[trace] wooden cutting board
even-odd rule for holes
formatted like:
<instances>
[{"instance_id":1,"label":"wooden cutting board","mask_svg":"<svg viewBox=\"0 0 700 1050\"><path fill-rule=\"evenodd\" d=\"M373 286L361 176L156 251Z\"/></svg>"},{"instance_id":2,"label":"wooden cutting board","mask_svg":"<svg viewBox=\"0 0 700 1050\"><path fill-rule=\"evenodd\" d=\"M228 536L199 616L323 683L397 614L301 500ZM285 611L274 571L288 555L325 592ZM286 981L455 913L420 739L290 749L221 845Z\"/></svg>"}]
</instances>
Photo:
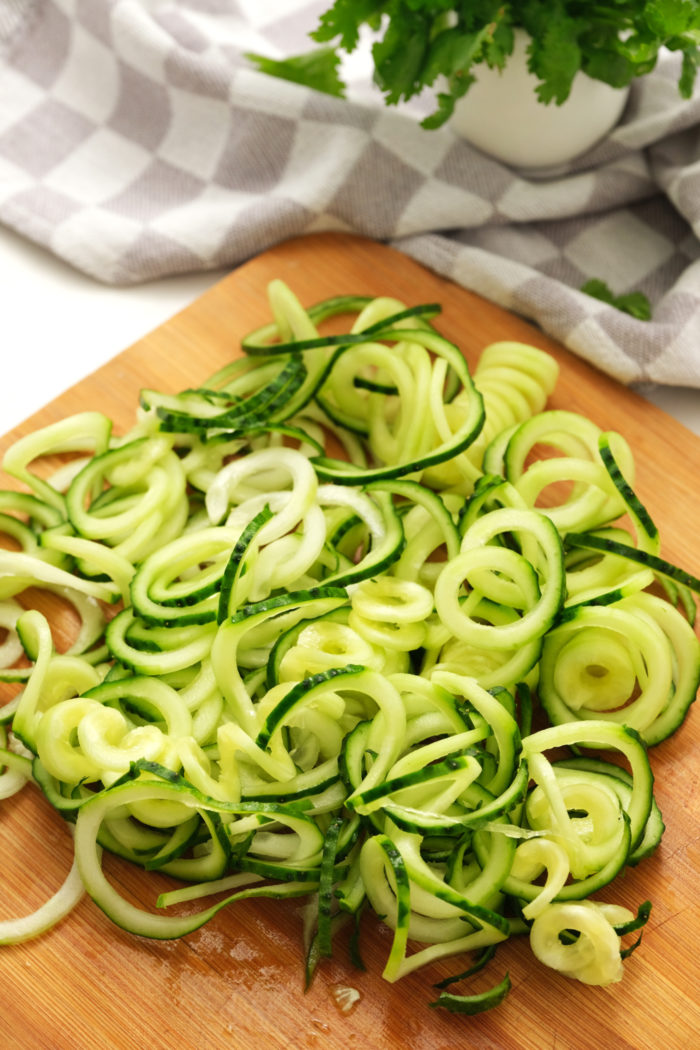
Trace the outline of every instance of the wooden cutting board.
<instances>
[{"instance_id":1,"label":"wooden cutting board","mask_svg":"<svg viewBox=\"0 0 700 1050\"><path fill-rule=\"evenodd\" d=\"M510 972L512 992L499 1009L468 1019L429 1008L436 981L467 966L466 959L435 965L390 986L381 976L390 941L387 931L367 919L361 943L367 971L353 970L341 940L336 958L322 965L310 989L304 992L300 906L271 902L243 903L225 911L203 929L179 942L144 941L114 927L87 898L63 924L37 941L0 950L0 1045L6 1050L165 1050L221 1050L225 1048L361 1050L445 1050L459 1044L477 1050L581 1050L609 1046L621 1050L683 1050L700 1045L700 1008L697 1001L697 965L700 925L696 887L699 867L698 711L692 712L679 734L652 751L658 798L668 828L659 852L600 896L635 908L649 897L654 905L641 948L627 961L624 981L607 989L590 988L540 967L523 939L507 944L467 991L483 990ZM661 529L664 556L700 576L700 440L668 416L565 351L523 321L436 276L391 249L351 236L328 234L289 241L249 261L168 322L58 398L0 443L0 454L12 438L72 412L96 407L110 415L121 432L131 425L140 387L174 391L199 382L237 353L240 336L269 318L265 287L272 277L284 278L305 305L338 293L388 294L412 304L439 300L444 309L438 328L461 347L472 364L487 343L505 338L527 341L553 353L561 363L561 379L550 405L587 413L602 427L621 430L635 449L638 463L637 490ZM70 840L64 826L31 786L12 802L0 804L0 918L32 909L60 883L70 863ZM111 859L107 868L136 900L152 903L162 883ZM334 993L344 985L358 990L360 998L348 1014L338 1008Z\"/></svg>"}]
</instances>

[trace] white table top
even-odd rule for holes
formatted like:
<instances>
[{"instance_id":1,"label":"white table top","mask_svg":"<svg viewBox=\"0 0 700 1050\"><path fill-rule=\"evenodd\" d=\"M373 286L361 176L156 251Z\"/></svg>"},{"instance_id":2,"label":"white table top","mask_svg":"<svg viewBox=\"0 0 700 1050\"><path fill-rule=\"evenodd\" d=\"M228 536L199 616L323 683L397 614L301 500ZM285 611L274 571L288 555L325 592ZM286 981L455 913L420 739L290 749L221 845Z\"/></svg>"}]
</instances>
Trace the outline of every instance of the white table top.
<instances>
[{"instance_id":1,"label":"white table top","mask_svg":"<svg viewBox=\"0 0 700 1050\"><path fill-rule=\"evenodd\" d=\"M173 277L129 288L108 288L86 277L46 252L0 226L0 278L3 340L1 355L5 368L5 381L0 384L0 432L6 432L67 388L167 319L224 276L223 271ZM639 391L700 436L700 390L657 386Z\"/></svg>"}]
</instances>

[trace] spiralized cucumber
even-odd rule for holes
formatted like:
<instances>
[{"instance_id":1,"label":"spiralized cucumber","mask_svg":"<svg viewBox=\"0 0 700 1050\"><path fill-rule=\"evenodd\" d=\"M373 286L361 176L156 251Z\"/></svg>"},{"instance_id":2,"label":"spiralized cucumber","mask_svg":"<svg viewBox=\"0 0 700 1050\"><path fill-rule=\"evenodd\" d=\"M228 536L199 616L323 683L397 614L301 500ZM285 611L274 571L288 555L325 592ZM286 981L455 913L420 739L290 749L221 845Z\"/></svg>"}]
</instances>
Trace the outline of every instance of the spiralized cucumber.
<instances>
[{"instance_id":1,"label":"spiralized cucumber","mask_svg":"<svg viewBox=\"0 0 700 1050\"><path fill-rule=\"evenodd\" d=\"M700 682L700 648L691 616L700 581L662 559L658 531L634 492L634 456L625 439L574 413L546 409L558 373L554 358L533 347L507 341L485 348L472 376L461 353L432 326L438 306L408 307L394 299L340 296L304 309L287 285L275 280L269 290L272 320L243 340L244 355L192 390L176 395L144 390L133 429L118 437L100 412L83 413L21 439L5 454L4 469L29 491L0 493L0 527L16 549L0 551L0 679L19 690L0 710L0 793L6 798L33 782L74 828L75 864L64 889L32 917L0 922L0 938L11 944L61 920L84 889L119 926L158 939L186 935L229 905L253 897L306 897L312 913L306 956L306 979L333 949L333 933L349 918L358 926L366 902L394 934L383 977L392 982L436 960L476 951L480 960L454 979L470 976L508 937L527 934L539 962L585 983L608 984L622 977L623 937L644 925L650 910L645 901L636 914L592 897L657 848L665 827L655 801L648 749L680 727ZM131 904L101 872L102 849L178 881L151 912ZM24 602L30 587L71 603L80 624L68 651L58 652L49 617ZM507 975L476 997L443 991L432 1005L470 1014L499 1004L511 986ZM70 451L68 465L46 478L41 460ZM323 335L324 320L350 317L342 334ZM532 732L532 696L550 725ZM204 902L186 915L170 912L182 901ZM580 756L588 748L620 760Z\"/></svg>"}]
</instances>

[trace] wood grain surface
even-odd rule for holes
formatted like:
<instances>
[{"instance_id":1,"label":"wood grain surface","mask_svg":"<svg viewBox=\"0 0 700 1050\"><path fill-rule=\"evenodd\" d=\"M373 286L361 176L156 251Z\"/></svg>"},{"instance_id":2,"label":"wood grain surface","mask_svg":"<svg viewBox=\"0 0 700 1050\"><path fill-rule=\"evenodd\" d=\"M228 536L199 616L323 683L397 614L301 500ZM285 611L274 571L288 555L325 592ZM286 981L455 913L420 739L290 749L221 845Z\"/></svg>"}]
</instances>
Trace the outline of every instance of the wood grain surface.
<instances>
[{"instance_id":1,"label":"wood grain surface","mask_svg":"<svg viewBox=\"0 0 700 1050\"><path fill-rule=\"evenodd\" d=\"M0 1046L5 1050L161 1050L248 1050L326 1048L330 1050L451 1050L454 1046L482 1050L586 1050L605 1046L622 1050L689 1050L700 1045L697 967L700 942L698 899L700 789L698 783L698 710L692 710L680 733L651 752L659 802L668 828L659 851L599 896L635 908L648 898L654 906L641 948L627 961L624 981L604 990L562 978L538 964L523 939L506 944L469 990L483 990L510 972L512 991L503 1006L472 1019L429 1008L436 980L463 967L454 960L431 966L391 986L380 977L391 940L388 932L367 916L361 942L366 971L352 969L341 938L335 959L322 964L309 991L304 992L300 903L250 902L228 908L201 930L178 942L147 941L115 928L87 897L60 926L36 941L0 949ZM637 491L661 529L663 555L700 576L700 440L670 417L573 356L525 322L430 273L401 254L370 241L340 234L326 234L289 241L249 261L179 314L47 406L0 442L0 454L14 437L73 412L96 407L112 417L119 432L131 426L140 387L174 391L199 382L239 352L239 337L269 318L265 286L272 277L284 278L305 305L339 293L388 294L412 304L439 300L444 310L436 325L475 363L483 346L505 337L530 342L553 353L561 363L561 377L550 405L587 413L602 427L620 430L634 447L638 466ZM29 911L58 886L71 861L71 837L38 791L31 786L10 803L0 803L0 918ZM108 858L107 869L133 899L150 905L168 881ZM343 985L358 989L359 1000L347 1014L338 1009L334 992Z\"/></svg>"}]
</instances>

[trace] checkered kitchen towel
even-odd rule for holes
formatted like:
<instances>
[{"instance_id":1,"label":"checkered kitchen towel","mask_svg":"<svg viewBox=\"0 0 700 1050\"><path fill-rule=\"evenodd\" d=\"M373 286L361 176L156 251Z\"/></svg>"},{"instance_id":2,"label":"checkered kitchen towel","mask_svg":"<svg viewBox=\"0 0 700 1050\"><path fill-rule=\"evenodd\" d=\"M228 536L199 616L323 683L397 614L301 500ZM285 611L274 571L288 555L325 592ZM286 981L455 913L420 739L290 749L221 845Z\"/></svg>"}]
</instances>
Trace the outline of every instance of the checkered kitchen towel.
<instances>
[{"instance_id":1,"label":"checkered kitchen towel","mask_svg":"<svg viewBox=\"0 0 700 1050\"><path fill-rule=\"evenodd\" d=\"M242 55L251 50L278 57L308 49L308 33L329 3L309 0L0 0L0 220L102 281L128 284L171 273L232 266L290 236L321 230L350 230L393 244L440 273L539 323L547 332L625 383L640 380L700 387L700 90L690 103L678 99L674 57L634 87L623 122L610 138L555 178L529 178L477 152L448 129L422 131L413 113L386 108L379 94L357 88L345 102L257 73ZM641 322L579 291L589 277L603 278L617 294L640 289L653 301L653 321Z\"/></svg>"}]
</instances>

